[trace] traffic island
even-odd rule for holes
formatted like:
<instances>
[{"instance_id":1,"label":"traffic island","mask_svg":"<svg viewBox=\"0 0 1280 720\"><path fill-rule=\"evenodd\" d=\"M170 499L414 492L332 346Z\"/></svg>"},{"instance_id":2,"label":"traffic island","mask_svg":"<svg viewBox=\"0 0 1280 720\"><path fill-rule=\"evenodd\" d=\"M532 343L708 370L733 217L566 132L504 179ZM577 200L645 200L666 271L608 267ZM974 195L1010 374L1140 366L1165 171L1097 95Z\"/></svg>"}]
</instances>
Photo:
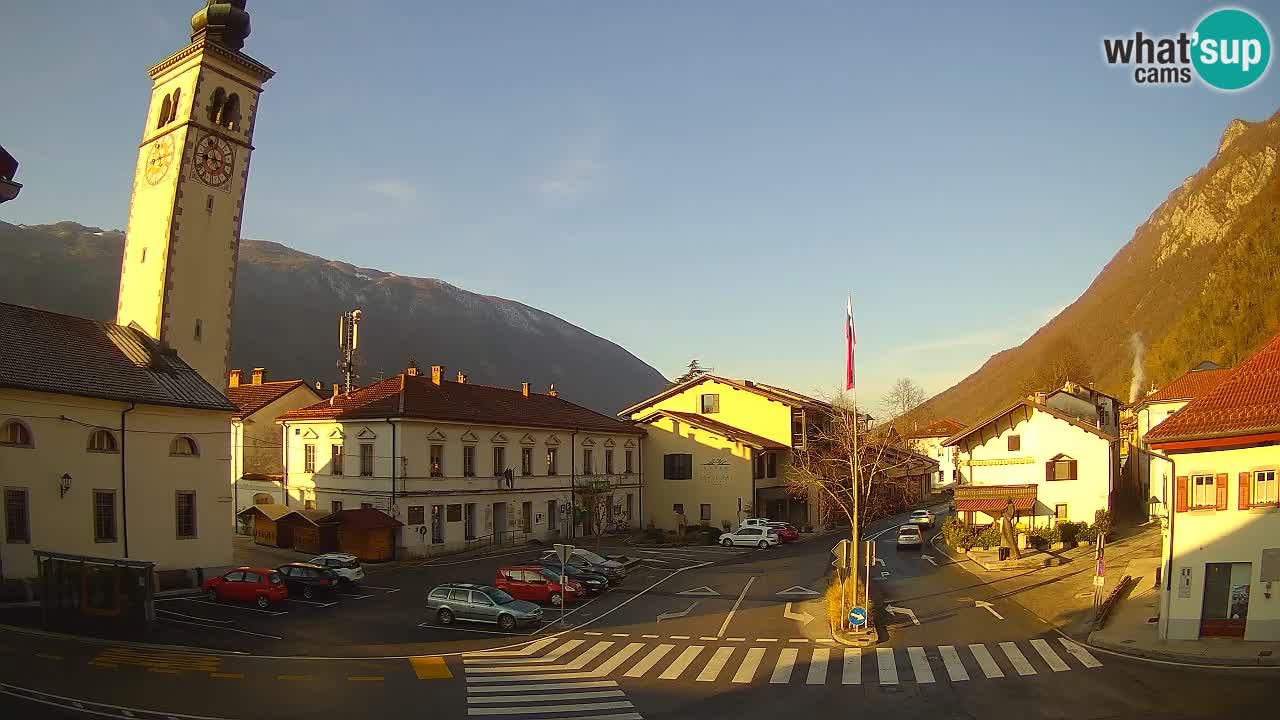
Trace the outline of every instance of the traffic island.
<instances>
[{"instance_id":1,"label":"traffic island","mask_svg":"<svg viewBox=\"0 0 1280 720\"><path fill-rule=\"evenodd\" d=\"M989 571L1035 569L1059 565L1068 560L1058 555L1039 551L1024 551L1021 557L1017 559L1012 558L1001 560L999 556L999 548L991 549L970 549L965 554L971 561Z\"/></svg>"}]
</instances>

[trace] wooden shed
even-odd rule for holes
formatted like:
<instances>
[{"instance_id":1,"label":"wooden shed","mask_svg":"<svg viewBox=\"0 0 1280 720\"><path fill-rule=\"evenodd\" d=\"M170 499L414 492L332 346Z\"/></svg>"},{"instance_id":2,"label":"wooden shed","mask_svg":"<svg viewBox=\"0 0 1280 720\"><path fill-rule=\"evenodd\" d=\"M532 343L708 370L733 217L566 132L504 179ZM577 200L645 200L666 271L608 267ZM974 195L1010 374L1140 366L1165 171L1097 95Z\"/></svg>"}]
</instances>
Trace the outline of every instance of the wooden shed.
<instances>
[{"instance_id":1,"label":"wooden shed","mask_svg":"<svg viewBox=\"0 0 1280 720\"><path fill-rule=\"evenodd\" d=\"M339 511L322 518L317 524L322 527L327 524L332 523L336 525L337 547L339 551L354 555L365 561L384 561L393 559L394 553L396 530L404 524L379 510L371 508L361 508Z\"/></svg>"},{"instance_id":2,"label":"wooden shed","mask_svg":"<svg viewBox=\"0 0 1280 720\"><path fill-rule=\"evenodd\" d=\"M292 513L293 509L284 505L272 503L252 506L240 512L239 516L251 530L255 544L274 547L287 548L292 547L293 538L291 529L287 524L282 528L279 521L286 516Z\"/></svg>"},{"instance_id":3,"label":"wooden shed","mask_svg":"<svg viewBox=\"0 0 1280 720\"><path fill-rule=\"evenodd\" d=\"M288 527L292 537L292 548L301 552L320 554L336 550L338 546L337 532L338 526L337 521L327 521L325 512L310 510L295 510L277 521L278 525Z\"/></svg>"}]
</instances>

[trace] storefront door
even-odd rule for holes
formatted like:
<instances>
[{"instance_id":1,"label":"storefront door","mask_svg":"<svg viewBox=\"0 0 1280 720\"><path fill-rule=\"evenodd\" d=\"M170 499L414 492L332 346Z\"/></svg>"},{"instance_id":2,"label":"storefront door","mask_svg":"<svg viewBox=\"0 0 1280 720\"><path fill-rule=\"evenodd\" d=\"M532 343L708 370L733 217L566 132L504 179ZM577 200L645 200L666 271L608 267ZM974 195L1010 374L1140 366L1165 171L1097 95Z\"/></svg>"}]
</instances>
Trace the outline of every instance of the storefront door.
<instances>
[{"instance_id":1,"label":"storefront door","mask_svg":"<svg viewBox=\"0 0 1280 720\"><path fill-rule=\"evenodd\" d=\"M1244 637L1247 619L1251 574L1251 563L1208 563L1206 567L1200 631L1201 637L1217 636Z\"/></svg>"}]
</instances>

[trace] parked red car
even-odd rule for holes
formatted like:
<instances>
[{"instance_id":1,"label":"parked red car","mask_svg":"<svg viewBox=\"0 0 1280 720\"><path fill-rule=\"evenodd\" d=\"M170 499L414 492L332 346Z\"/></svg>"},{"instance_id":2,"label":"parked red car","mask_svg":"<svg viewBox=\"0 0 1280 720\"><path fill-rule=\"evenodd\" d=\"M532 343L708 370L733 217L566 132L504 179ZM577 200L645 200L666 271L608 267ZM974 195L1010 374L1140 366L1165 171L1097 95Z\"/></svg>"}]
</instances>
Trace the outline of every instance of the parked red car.
<instances>
[{"instance_id":1,"label":"parked red car","mask_svg":"<svg viewBox=\"0 0 1280 720\"><path fill-rule=\"evenodd\" d=\"M498 571L494 584L498 588L518 599L538 603L548 603L554 606L560 606L562 602L573 603L585 594L585 587L577 581L569 579L562 590L557 571L546 567L538 566L511 566L502 568Z\"/></svg>"},{"instance_id":2,"label":"parked red car","mask_svg":"<svg viewBox=\"0 0 1280 720\"><path fill-rule=\"evenodd\" d=\"M799 539L799 533L797 529L788 523L779 522L770 523L769 527L774 530L780 541L784 543L795 541Z\"/></svg>"},{"instance_id":3,"label":"parked red car","mask_svg":"<svg viewBox=\"0 0 1280 720\"><path fill-rule=\"evenodd\" d=\"M287 599L288 593L283 577L275 570L263 567L240 567L223 575L206 580L202 587L208 598L213 601L231 600L253 603L264 609L273 604Z\"/></svg>"}]
</instances>

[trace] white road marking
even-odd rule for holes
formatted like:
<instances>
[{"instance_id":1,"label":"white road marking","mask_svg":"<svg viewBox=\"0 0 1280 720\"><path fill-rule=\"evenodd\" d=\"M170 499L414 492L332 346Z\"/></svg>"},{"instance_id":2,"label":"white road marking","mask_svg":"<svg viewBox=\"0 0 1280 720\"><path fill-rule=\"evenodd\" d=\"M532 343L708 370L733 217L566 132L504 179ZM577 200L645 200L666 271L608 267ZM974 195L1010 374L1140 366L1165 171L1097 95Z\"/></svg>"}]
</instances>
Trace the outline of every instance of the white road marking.
<instances>
[{"instance_id":1,"label":"white road marking","mask_svg":"<svg viewBox=\"0 0 1280 720\"><path fill-rule=\"evenodd\" d=\"M752 576L745 585L742 591L717 632L717 636L724 636L729 625L734 615L741 604L746 594L756 578L756 576Z\"/></svg>"},{"instance_id":2,"label":"white road marking","mask_svg":"<svg viewBox=\"0 0 1280 720\"><path fill-rule=\"evenodd\" d=\"M204 623L189 622L172 618L161 617L160 620L173 623L192 625L202 627L261 637L272 639L281 640L281 637L267 634L258 633L220 625L211 625Z\"/></svg>"},{"instance_id":3,"label":"white road marking","mask_svg":"<svg viewBox=\"0 0 1280 720\"><path fill-rule=\"evenodd\" d=\"M631 657L645 646L644 643L636 642L628 645L616 653L608 660L596 668L593 672L598 676L605 677L617 669Z\"/></svg>"},{"instance_id":4,"label":"white road marking","mask_svg":"<svg viewBox=\"0 0 1280 720\"><path fill-rule=\"evenodd\" d=\"M957 651L954 646L948 645L938 647L942 657L950 678L953 681L961 681L968 680L969 676L961 661Z\"/></svg>"},{"instance_id":5,"label":"white road marking","mask_svg":"<svg viewBox=\"0 0 1280 720\"><path fill-rule=\"evenodd\" d=\"M464 657L526 657L534 654L546 647L556 642L560 639L556 637L550 637L528 643L519 650L502 650L480 651L464 654Z\"/></svg>"},{"instance_id":6,"label":"white road marking","mask_svg":"<svg viewBox=\"0 0 1280 720\"><path fill-rule=\"evenodd\" d=\"M538 701L548 701L590 699L596 699L610 697L625 697L625 693L619 689L582 692L539 694L531 695L523 692L523 687L520 695L493 695L467 698L467 704L495 704Z\"/></svg>"},{"instance_id":7,"label":"white road marking","mask_svg":"<svg viewBox=\"0 0 1280 720\"><path fill-rule=\"evenodd\" d=\"M1043 639L1037 638L1031 640L1030 643L1036 650L1049 667L1055 672L1060 672L1069 670L1069 666L1054 652L1049 644Z\"/></svg>"},{"instance_id":8,"label":"white road marking","mask_svg":"<svg viewBox=\"0 0 1280 720\"><path fill-rule=\"evenodd\" d=\"M908 647L908 654L914 676L917 683L935 683L935 678L923 647Z\"/></svg>"},{"instance_id":9,"label":"white road marking","mask_svg":"<svg viewBox=\"0 0 1280 720\"><path fill-rule=\"evenodd\" d=\"M547 690L561 690L599 688L610 688L617 687L617 683L613 681L603 680L589 681L564 682L541 684L520 684L517 689L521 692L527 692ZM513 687L500 685L498 686L472 686L468 688L468 693L494 693L511 692Z\"/></svg>"},{"instance_id":10,"label":"white road marking","mask_svg":"<svg viewBox=\"0 0 1280 720\"><path fill-rule=\"evenodd\" d=\"M729 638L725 638L725 641L730 642L745 642L747 638L741 637L731 637Z\"/></svg>"},{"instance_id":11,"label":"white road marking","mask_svg":"<svg viewBox=\"0 0 1280 720\"><path fill-rule=\"evenodd\" d=\"M705 646L695 645L687 648L679 655L673 663L669 666L659 675L659 679L673 680L678 678L688 667L701 652Z\"/></svg>"},{"instance_id":12,"label":"white road marking","mask_svg":"<svg viewBox=\"0 0 1280 720\"><path fill-rule=\"evenodd\" d=\"M999 645L1004 652L1019 675L1030 675L1037 674L1036 671L1019 649L1014 642L1000 642Z\"/></svg>"},{"instance_id":13,"label":"white road marking","mask_svg":"<svg viewBox=\"0 0 1280 720\"><path fill-rule=\"evenodd\" d=\"M589 636L603 636L604 634L605 633L592 631L587 631L583 634Z\"/></svg>"},{"instance_id":14,"label":"white road marking","mask_svg":"<svg viewBox=\"0 0 1280 720\"><path fill-rule=\"evenodd\" d=\"M757 638L756 641L759 642L777 642L777 638Z\"/></svg>"},{"instance_id":15,"label":"white road marking","mask_svg":"<svg viewBox=\"0 0 1280 720\"><path fill-rule=\"evenodd\" d=\"M262 610L255 607L251 607L231 604L226 604L219 602L213 602L197 598L177 598L186 601L210 605L229 609L249 611L276 616L288 614L288 611L278 611Z\"/></svg>"},{"instance_id":16,"label":"white road marking","mask_svg":"<svg viewBox=\"0 0 1280 720\"><path fill-rule=\"evenodd\" d=\"M286 598L287 601L291 603L300 603L316 605L322 607L330 607L339 604L337 601L325 603L302 599L290 598Z\"/></svg>"},{"instance_id":17,"label":"white road marking","mask_svg":"<svg viewBox=\"0 0 1280 720\"><path fill-rule=\"evenodd\" d=\"M806 643L811 642L806 638L793 638L788 641L794 643Z\"/></svg>"},{"instance_id":18,"label":"white road marking","mask_svg":"<svg viewBox=\"0 0 1280 720\"><path fill-rule=\"evenodd\" d=\"M853 684L861 684L861 648L845 648L843 652L844 659L843 661L842 684L846 685Z\"/></svg>"},{"instance_id":19,"label":"white road marking","mask_svg":"<svg viewBox=\"0 0 1280 720\"><path fill-rule=\"evenodd\" d=\"M630 677L635 678L642 677L650 670L676 646L668 644L660 644L653 650L648 653L643 659L624 674L624 677Z\"/></svg>"},{"instance_id":20,"label":"white road marking","mask_svg":"<svg viewBox=\"0 0 1280 720\"><path fill-rule=\"evenodd\" d=\"M643 638L652 639L658 639L660 636L652 634L644 634L640 636Z\"/></svg>"},{"instance_id":21,"label":"white road marking","mask_svg":"<svg viewBox=\"0 0 1280 720\"><path fill-rule=\"evenodd\" d=\"M735 648L729 646L718 648L706 665L695 679L700 682L710 682L715 681L733 653Z\"/></svg>"},{"instance_id":22,"label":"white road marking","mask_svg":"<svg viewBox=\"0 0 1280 720\"><path fill-rule=\"evenodd\" d=\"M561 657L585 642L581 640L569 640L539 658L496 658L464 656L464 665L504 665L527 664L548 664L556 662Z\"/></svg>"},{"instance_id":23,"label":"white road marking","mask_svg":"<svg viewBox=\"0 0 1280 720\"><path fill-rule=\"evenodd\" d=\"M766 648L749 648L743 661L738 668L732 679L733 683L747 683L751 682L765 654Z\"/></svg>"},{"instance_id":24,"label":"white road marking","mask_svg":"<svg viewBox=\"0 0 1280 720\"><path fill-rule=\"evenodd\" d=\"M628 701L606 702L554 705L525 706L505 708L468 708L468 716L519 715L554 713L567 713L600 710L623 709L635 707Z\"/></svg>"},{"instance_id":25,"label":"white road marking","mask_svg":"<svg viewBox=\"0 0 1280 720\"><path fill-rule=\"evenodd\" d=\"M672 635L669 639L687 640L691 639L690 636L684 635Z\"/></svg>"},{"instance_id":26,"label":"white road marking","mask_svg":"<svg viewBox=\"0 0 1280 720\"><path fill-rule=\"evenodd\" d=\"M879 682L883 685L894 685L898 684L898 677L893 649L887 648L877 648L876 652L878 664Z\"/></svg>"},{"instance_id":27,"label":"white road marking","mask_svg":"<svg viewBox=\"0 0 1280 720\"><path fill-rule=\"evenodd\" d=\"M773 684L784 684L789 682L794 668L799 651L794 648L784 648L780 653L779 657L769 682Z\"/></svg>"},{"instance_id":28,"label":"white road marking","mask_svg":"<svg viewBox=\"0 0 1280 720\"><path fill-rule=\"evenodd\" d=\"M698 640L705 641L718 641L722 638L713 636L701 636Z\"/></svg>"},{"instance_id":29,"label":"white road marking","mask_svg":"<svg viewBox=\"0 0 1280 720\"><path fill-rule=\"evenodd\" d=\"M806 684L811 685L823 685L826 681L826 676L830 650L824 649L814 649L811 657L806 680Z\"/></svg>"},{"instance_id":30,"label":"white road marking","mask_svg":"<svg viewBox=\"0 0 1280 720\"><path fill-rule=\"evenodd\" d=\"M970 644L968 647L974 656L987 679L1004 677L1004 673L1000 668L984 645L980 644Z\"/></svg>"},{"instance_id":31,"label":"white road marking","mask_svg":"<svg viewBox=\"0 0 1280 720\"><path fill-rule=\"evenodd\" d=\"M1069 639L1064 637L1059 639L1065 650L1074 657L1087 668L1095 668L1100 667L1103 665L1082 646Z\"/></svg>"},{"instance_id":32,"label":"white road marking","mask_svg":"<svg viewBox=\"0 0 1280 720\"><path fill-rule=\"evenodd\" d=\"M467 669L467 674L512 673L566 671L576 671L584 668L597 657L615 644L611 641L601 641L594 645L571 662L563 665L549 665L545 666L528 664L515 666L489 667L471 667Z\"/></svg>"},{"instance_id":33,"label":"white road marking","mask_svg":"<svg viewBox=\"0 0 1280 720\"><path fill-rule=\"evenodd\" d=\"M232 620L221 620L189 615L182 613L162 609L158 609L157 612L200 621L223 624L235 622Z\"/></svg>"},{"instance_id":34,"label":"white road marking","mask_svg":"<svg viewBox=\"0 0 1280 720\"><path fill-rule=\"evenodd\" d=\"M611 637L616 637L625 638L630 637L630 633L613 633L612 632Z\"/></svg>"}]
</instances>

